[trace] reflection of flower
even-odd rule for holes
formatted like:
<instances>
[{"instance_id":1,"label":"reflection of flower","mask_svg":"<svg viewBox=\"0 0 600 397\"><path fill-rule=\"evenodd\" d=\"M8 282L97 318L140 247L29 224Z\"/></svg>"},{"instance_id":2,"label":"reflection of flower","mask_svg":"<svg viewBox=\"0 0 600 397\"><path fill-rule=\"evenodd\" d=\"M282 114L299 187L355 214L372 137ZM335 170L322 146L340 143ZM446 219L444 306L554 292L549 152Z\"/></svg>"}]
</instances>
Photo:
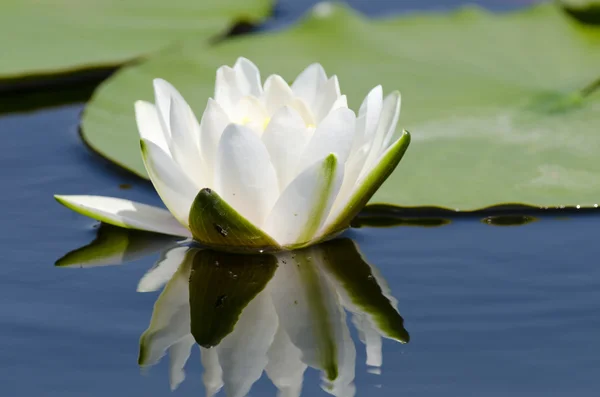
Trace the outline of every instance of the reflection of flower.
<instances>
[{"instance_id":1,"label":"reflection of flower","mask_svg":"<svg viewBox=\"0 0 600 397\"><path fill-rule=\"evenodd\" d=\"M176 387L183 379L183 366L189 357L194 338L201 346L202 363L205 368L204 381L209 396L224 386L227 396L245 396L264 371L283 396L300 396L305 369L311 367L322 371L324 390L338 396L354 396L355 348L346 323L345 309L351 312L361 338L367 347L367 364L377 368L381 366L381 336L404 342L409 340L401 318L396 309L396 301L390 295L384 281L375 270L362 259L351 240L335 240L302 250L262 256L246 256L177 247L161 263L146 274L138 286L141 291L154 290L167 281L164 290L157 301L149 328L143 335L140 343L140 365L154 365L167 351L171 361L170 374L172 387Z\"/></svg>"},{"instance_id":2,"label":"reflection of flower","mask_svg":"<svg viewBox=\"0 0 600 397\"><path fill-rule=\"evenodd\" d=\"M348 107L335 76L328 78L320 64L311 65L298 76L291 87L278 75L269 76L263 86L257 66L241 57L233 67L223 66L217 72L215 97L209 100L200 123L183 97L166 81L158 79L154 82L155 104L138 101L135 108L145 166L157 192L170 212L122 199L93 196L55 196L61 203L80 213L117 226L191 237L209 247L239 251L299 248L325 239L344 229L396 167L411 140L406 132L396 141L392 141L400 111L400 96L397 91L383 99L381 86L374 87L364 100L357 116Z\"/></svg>"},{"instance_id":3,"label":"reflection of flower","mask_svg":"<svg viewBox=\"0 0 600 397\"><path fill-rule=\"evenodd\" d=\"M329 393L340 396L354 395L355 348L346 323L346 311L350 312L360 338L367 347L367 361L371 372L378 372L382 362L382 336L405 343L409 338L388 287L376 268L364 261L354 243L347 239L338 239L300 250L261 255L244 255L206 250L175 244L174 239L140 232L104 226L91 244L73 251L57 261L56 265L62 267L86 267L120 263L138 258L153 251L164 250L157 264L143 276L138 285L139 292L155 291L165 286L155 305L150 324L140 340L139 363L145 367L156 363L166 354L170 355L170 386L175 389L185 378L184 367L196 342L201 346L201 359L204 369L203 379L208 395L212 396L224 386L227 396L242 396L248 393L253 384L264 372L280 391L280 396L300 396L305 370L310 367L320 370L323 376L323 388Z\"/></svg>"}]
</instances>

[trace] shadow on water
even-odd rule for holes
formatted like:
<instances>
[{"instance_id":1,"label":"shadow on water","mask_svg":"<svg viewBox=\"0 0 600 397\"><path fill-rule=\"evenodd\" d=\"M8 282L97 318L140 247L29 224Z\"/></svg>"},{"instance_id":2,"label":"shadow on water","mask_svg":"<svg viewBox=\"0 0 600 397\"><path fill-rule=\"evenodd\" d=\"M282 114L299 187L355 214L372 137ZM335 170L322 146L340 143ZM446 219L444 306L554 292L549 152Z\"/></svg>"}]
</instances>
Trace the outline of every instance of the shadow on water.
<instances>
[{"instance_id":1,"label":"shadow on water","mask_svg":"<svg viewBox=\"0 0 600 397\"><path fill-rule=\"evenodd\" d=\"M91 96L99 83L110 75L113 71L100 71L96 72L86 72L79 74L70 74L62 76L47 76L45 80L40 77L33 80L23 79L18 82L11 80L11 84L7 86L0 79L0 115L30 112L37 110L82 103L87 101Z\"/></svg>"},{"instance_id":2,"label":"shadow on water","mask_svg":"<svg viewBox=\"0 0 600 397\"><path fill-rule=\"evenodd\" d=\"M409 341L409 335L387 283L375 266L365 261L356 243L349 239L338 239L301 250L257 255L246 255L218 252L187 244L178 244L175 239L106 226L101 226L94 242L67 254L55 263L60 267L89 267L123 263L162 250L160 259L138 282L137 292L162 291L155 303L149 326L140 339L138 364L142 367L153 366L168 354L170 385L175 390L185 378L184 367L195 345L200 345L200 356L204 371L203 381L207 396L212 396L223 387L227 396L245 396L264 372L283 395L299 395L303 386L305 370L312 368L322 372L322 388L335 396L351 396L355 394L356 348L345 317L349 315L366 348L366 364L377 371L382 365L382 337L405 344Z\"/></svg>"},{"instance_id":3,"label":"shadow on water","mask_svg":"<svg viewBox=\"0 0 600 397\"><path fill-rule=\"evenodd\" d=\"M563 4L563 8L571 17L580 22L585 24L592 25L600 25L600 3L593 4L592 0L588 1L588 5L582 4L578 6L574 5Z\"/></svg>"},{"instance_id":4,"label":"shadow on water","mask_svg":"<svg viewBox=\"0 0 600 397\"><path fill-rule=\"evenodd\" d=\"M454 220L465 219L479 219L484 224L492 226L516 226L529 224L543 218L557 217L561 218L579 216L600 215L600 209L597 205L591 208L563 207L543 208L520 204L503 204L471 211L461 211L438 207L404 207L388 205L374 204L366 207L352 222L352 227L394 227L399 226L438 227L448 225Z\"/></svg>"}]
</instances>

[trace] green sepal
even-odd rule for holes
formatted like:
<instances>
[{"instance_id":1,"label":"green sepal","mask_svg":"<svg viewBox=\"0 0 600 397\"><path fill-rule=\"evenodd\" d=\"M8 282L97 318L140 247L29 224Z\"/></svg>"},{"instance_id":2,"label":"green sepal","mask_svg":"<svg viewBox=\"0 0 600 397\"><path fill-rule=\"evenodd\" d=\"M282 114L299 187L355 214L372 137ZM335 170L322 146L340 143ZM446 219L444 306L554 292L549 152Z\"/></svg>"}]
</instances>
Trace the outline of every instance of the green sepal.
<instances>
[{"instance_id":1,"label":"green sepal","mask_svg":"<svg viewBox=\"0 0 600 397\"><path fill-rule=\"evenodd\" d=\"M189 226L195 240L203 245L219 250L235 252L257 253L278 251L283 248L271 237L250 222L223 200L217 193L210 189L204 188L197 195L190 210L189 219Z\"/></svg>"},{"instance_id":2,"label":"green sepal","mask_svg":"<svg viewBox=\"0 0 600 397\"><path fill-rule=\"evenodd\" d=\"M220 252L211 250L202 250L195 254L189 285L191 332L198 345L208 348L218 345L222 339L232 332L243 310L265 287L274 274L277 267L277 259L272 255L246 255Z\"/></svg>"},{"instance_id":3,"label":"green sepal","mask_svg":"<svg viewBox=\"0 0 600 397\"><path fill-rule=\"evenodd\" d=\"M392 173L395 169L404 155L410 143L410 133L404 130L402 136L387 149L387 151L374 168L365 176L359 189L354 192L343 210L338 216L336 220L331 224L323 235L324 236L334 235L339 233L350 226L350 223L354 218L364 207L379 188Z\"/></svg>"}]
</instances>

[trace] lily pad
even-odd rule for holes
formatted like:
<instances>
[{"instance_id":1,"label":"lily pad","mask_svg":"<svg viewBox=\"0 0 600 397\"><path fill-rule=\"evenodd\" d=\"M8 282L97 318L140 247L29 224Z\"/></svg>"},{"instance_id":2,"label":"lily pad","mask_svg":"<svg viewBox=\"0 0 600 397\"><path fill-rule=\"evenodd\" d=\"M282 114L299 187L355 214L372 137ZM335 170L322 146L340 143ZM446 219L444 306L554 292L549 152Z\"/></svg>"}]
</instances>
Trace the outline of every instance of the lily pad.
<instances>
[{"instance_id":1,"label":"lily pad","mask_svg":"<svg viewBox=\"0 0 600 397\"><path fill-rule=\"evenodd\" d=\"M216 67L233 63L238 56L245 56L257 63L264 75L277 73L291 80L307 65L316 61L321 62L329 73L337 74L351 107L356 109L370 88L381 83L386 91L402 90L403 106L399 126L412 132L412 144L401 164L370 202L406 206L437 206L453 209L472 210L504 203L520 203L537 206L593 206L600 201L600 138L600 91L594 84L600 76L600 27L579 23L554 4L544 4L516 12L498 15L476 8L469 8L450 14L419 14L383 20L370 20L341 5L320 4L292 29L243 37L210 47L192 39L180 47L160 52L141 63L122 69L97 90L83 117L83 137L92 148L131 171L144 176L133 112L133 102L138 99L152 100L152 78L160 76L177 86L199 117L213 92Z\"/></svg>"},{"instance_id":2,"label":"lily pad","mask_svg":"<svg viewBox=\"0 0 600 397\"><path fill-rule=\"evenodd\" d=\"M73 71L82 69L113 66L163 48L178 40L193 36L205 40L225 31L236 21L256 22L270 14L272 0L133 0L4 0L0 5L0 36L4 37L0 62L0 79Z\"/></svg>"}]
</instances>

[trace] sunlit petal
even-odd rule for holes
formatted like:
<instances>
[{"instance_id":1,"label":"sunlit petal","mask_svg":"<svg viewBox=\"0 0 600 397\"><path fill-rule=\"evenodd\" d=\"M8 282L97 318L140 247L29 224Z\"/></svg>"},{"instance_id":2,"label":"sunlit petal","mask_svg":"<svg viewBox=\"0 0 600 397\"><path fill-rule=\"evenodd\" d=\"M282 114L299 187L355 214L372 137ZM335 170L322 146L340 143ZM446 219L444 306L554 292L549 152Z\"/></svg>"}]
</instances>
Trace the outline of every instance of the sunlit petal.
<instances>
[{"instance_id":1,"label":"sunlit petal","mask_svg":"<svg viewBox=\"0 0 600 397\"><path fill-rule=\"evenodd\" d=\"M315 163L300 174L286 187L266 219L263 229L281 244L286 246L308 242L322 226L337 195L343 179L343 169L339 164L335 155L331 154L324 159Z\"/></svg>"},{"instance_id":2,"label":"sunlit petal","mask_svg":"<svg viewBox=\"0 0 600 397\"><path fill-rule=\"evenodd\" d=\"M123 199L99 196L55 195L55 199L59 202L72 210L81 214L112 225L127 228L187 237L191 236L190 231L180 225L173 216L166 210L156 207Z\"/></svg>"},{"instance_id":3,"label":"sunlit petal","mask_svg":"<svg viewBox=\"0 0 600 397\"><path fill-rule=\"evenodd\" d=\"M215 174L215 189L222 198L238 212L255 225L261 225L273 204L277 199L279 191L276 173L269 156L267 149L258 136L251 129L235 124L230 124L224 131L218 146Z\"/></svg>"}]
</instances>

